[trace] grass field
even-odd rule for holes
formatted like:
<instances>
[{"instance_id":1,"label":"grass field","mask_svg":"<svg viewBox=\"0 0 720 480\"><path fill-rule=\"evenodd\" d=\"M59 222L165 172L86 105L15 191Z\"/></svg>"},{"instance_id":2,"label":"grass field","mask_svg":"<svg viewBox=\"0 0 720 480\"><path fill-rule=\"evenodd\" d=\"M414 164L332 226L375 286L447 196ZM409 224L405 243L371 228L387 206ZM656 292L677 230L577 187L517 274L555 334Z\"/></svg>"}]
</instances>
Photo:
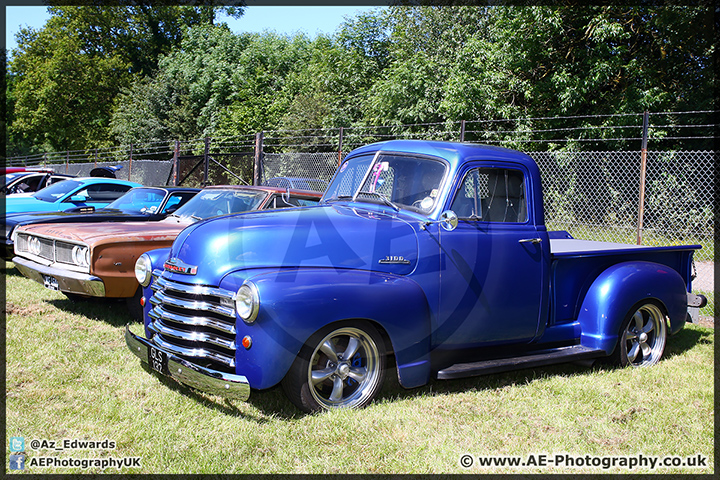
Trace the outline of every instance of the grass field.
<instances>
[{"instance_id":1,"label":"grass field","mask_svg":"<svg viewBox=\"0 0 720 480\"><path fill-rule=\"evenodd\" d=\"M392 373L379 399L366 409L303 415L288 402L278 388L252 394L249 402L232 402L190 390L147 372L125 346L123 330L129 319L123 303L103 300L75 303L21 276L11 263L7 263L6 338L7 360L6 407L7 437L25 437L27 466L33 458L75 459L140 457L140 467L105 469L105 473L542 473L650 473L649 468L553 467L478 467L478 456L525 456L535 454L607 457L615 455L704 458L707 466L658 468L655 473L714 473L714 330L690 325L668 341L665 358L650 369L620 369L563 365L454 381L434 381L422 388L403 390ZM110 440L116 443L115 449L57 451L30 448L32 440L64 440ZM26 466L25 473L101 473L101 468L59 467L43 468ZM474 465L466 469L459 463L465 453L474 456ZM134 323L132 330L140 333L141 326Z\"/></svg>"}]
</instances>

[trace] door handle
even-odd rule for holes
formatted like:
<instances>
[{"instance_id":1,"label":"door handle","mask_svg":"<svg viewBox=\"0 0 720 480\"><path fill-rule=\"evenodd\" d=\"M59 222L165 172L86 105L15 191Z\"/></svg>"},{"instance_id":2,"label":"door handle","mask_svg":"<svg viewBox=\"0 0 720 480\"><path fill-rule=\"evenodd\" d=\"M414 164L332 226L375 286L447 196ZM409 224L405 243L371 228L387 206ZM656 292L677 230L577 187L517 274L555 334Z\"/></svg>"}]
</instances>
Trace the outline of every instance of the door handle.
<instances>
[{"instance_id":1,"label":"door handle","mask_svg":"<svg viewBox=\"0 0 720 480\"><path fill-rule=\"evenodd\" d=\"M540 238L530 238L528 239L523 239L519 240L519 243L528 243L537 244L541 243L542 239Z\"/></svg>"}]
</instances>

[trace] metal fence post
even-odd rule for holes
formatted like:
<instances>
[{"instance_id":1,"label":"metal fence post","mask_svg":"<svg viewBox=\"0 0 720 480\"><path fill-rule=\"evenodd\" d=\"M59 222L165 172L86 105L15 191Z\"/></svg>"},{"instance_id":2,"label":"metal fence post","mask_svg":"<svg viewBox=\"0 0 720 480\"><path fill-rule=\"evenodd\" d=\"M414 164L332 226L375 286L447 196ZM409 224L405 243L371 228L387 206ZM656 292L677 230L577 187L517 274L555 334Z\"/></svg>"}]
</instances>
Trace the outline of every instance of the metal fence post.
<instances>
[{"instance_id":1,"label":"metal fence post","mask_svg":"<svg viewBox=\"0 0 720 480\"><path fill-rule=\"evenodd\" d=\"M643 113L643 126L641 152L640 188L639 191L639 206L637 232L637 245L642 245L642 234L644 210L645 184L646 178L647 150L649 119L648 110Z\"/></svg>"},{"instance_id":2,"label":"metal fence post","mask_svg":"<svg viewBox=\"0 0 720 480\"><path fill-rule=\"evenodd\" d=\"M178 186L178 169L179 145L179 141L175 139L175 143L173 157L173 186Z\"/></svg>"},{"instance_id":3,"label":"metal fence post","mask_svg":"<svg viewBox=\"0 0 720 480\"><path fill-rule=\"evenodd\" d=\"M461 121L460 142L464 142L465 132L466 122L465 120L461 120Z\"/></svg>"},{"instance_id":4,"label":"metal fence post","mask_svg":"<svg viewBox=\"0 0 720 480\"><path fill-rule=\"evenodd\" d=\"M97 148L95 148L94 151L94 166L96 169L97 165Z\"/></svg>"},{"instance_id":5,"label":"metal fence post","mask_svg":"<svg viewBox=\"0 0 720 480\"><path fill-rule=\"evenodd\" d=\"M263 152L263 131L256 133L255 146L255 157L254 162L253 181L253 185L260 185L261 181L262 164Z\"/></svg>"},{"instance_id":6,"label":"metal fence post","mask_svg":"<svg viewBox=\"0 0 720 480\"><path fill-rule=\"evenodd\" d=\"M133 146L132 142L130 145L129 160L128 177L128 181L131 181L132 165Z\"/></svg>"},{"instance_id":7,"label":"metal fence post","mask_svg":"<svg viewBox=\"0 0 720 480\"><path fill-rule=\"evenodd\" d=\"M205 136L204 162L204 175L203 186L208 186L209 168L209 148L210 138Z\"/></svg>"},{"instance_id":8,"label":"metal fence post","mask_svg":"<svg viewBox=\"0 0 720 480\"><path fill-rule=\"evenodd\" d=\"M339 135L338 156L338 166L340 166L342 162L343 139L344 128L340 126L339 131Z\"/></svg>"},{"instance_id":9,"label":"metal fence post","mask_svg":"<svg viewBox=\"0 0 720 480\"><path fill-rule=\"evenodd\" d=\"M66 169L65 173L67 174L69 171L69 151L66 151Z\"/></svg>"}]
</instances>

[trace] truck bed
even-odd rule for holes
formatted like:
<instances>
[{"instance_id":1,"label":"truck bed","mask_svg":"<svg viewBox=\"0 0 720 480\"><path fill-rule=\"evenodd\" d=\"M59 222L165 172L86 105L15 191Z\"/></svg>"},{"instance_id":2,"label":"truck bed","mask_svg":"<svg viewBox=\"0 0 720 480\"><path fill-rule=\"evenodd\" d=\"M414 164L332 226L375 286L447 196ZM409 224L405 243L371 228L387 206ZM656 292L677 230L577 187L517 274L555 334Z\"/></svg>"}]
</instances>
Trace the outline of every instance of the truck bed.
<instances>
[{"instance_id":1,"label":"truck bed","mask_svg":"<svg viewBox=\"0 0 720 480\"><path fill-rule=\"evenodd\" d=\"M562 238L564 239L550 238L550 248L551 254L555 257L572 257L594 255L632 253L669 251L690 250L694 250L702 248L698 245L661 246L663 247L640 245L626 244L598 241L594 241Z\"/></svg>"},{"instance_id":2,"label":"truck bed","mask_svg":"<svg viewBox=\"0 0 720 480\"><path fill-rule=\"evenodd\" d=\"M551 270L551 324L570 322L577 318L584 294L597 276L612 265L627 261L641 261L652 262L667 266L680 274L690 292L692 276L692 251L699 249L700 245L656 246L637 245L574 239L566 232L562 231L549 232L552 263Z\"/></svg>"}]
</instances>

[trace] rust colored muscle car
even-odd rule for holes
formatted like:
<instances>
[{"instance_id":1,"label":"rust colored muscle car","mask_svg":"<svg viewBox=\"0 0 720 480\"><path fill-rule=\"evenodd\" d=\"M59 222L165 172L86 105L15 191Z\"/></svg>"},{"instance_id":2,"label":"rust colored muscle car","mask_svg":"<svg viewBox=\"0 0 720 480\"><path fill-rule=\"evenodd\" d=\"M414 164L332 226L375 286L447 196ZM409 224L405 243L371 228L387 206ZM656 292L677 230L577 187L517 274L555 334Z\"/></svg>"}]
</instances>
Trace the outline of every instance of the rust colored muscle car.
<instances>
[{"instance_id":1,"label":"rust colored muscle car","mask_svg":"<svg viewBox=\"0 0 720 480\"><path fill-rule=\"evenodd\" d=\"M15 254L12 261L21 273L50 289L60 291L73 300L88 297L125 298L132 317L141 319L142 311L140 301L142 292L134 274L135 262L142 253L152 249L168 247L185 227L199 221L219 216L268 209L311 206L317 203L322 195L318 192L294 190L262 186L212 186L204 189L179 209L163 220L156 222L33 224L17 228L14 234Z\"/></svg>"}]
</instances>

